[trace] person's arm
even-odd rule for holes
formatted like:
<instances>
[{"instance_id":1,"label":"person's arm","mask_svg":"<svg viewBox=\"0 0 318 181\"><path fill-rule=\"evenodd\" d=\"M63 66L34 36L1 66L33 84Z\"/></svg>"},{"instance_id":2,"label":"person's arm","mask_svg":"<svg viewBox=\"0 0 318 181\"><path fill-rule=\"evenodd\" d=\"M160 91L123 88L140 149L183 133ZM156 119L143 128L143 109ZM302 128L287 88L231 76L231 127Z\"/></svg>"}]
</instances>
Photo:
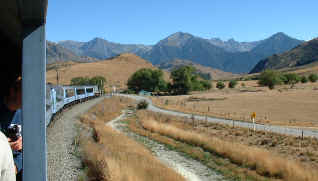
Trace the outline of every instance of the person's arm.
<instances>
[{"instance_id":1,"label":"person's arm","mask_svg":"<svg viewBox=\"0 0 318 181\"><path fill-rule=\"evenodd\" d=\"M22 162L23 158L22 160L22 152L18 151L13 151L13 156L15 167L16 173L20 173L18 172L22 171L23 167Z\"/></svg>"},{"instance_id":2,"label":"person's arm","mask_svg":"<svg viewBox=\"0 0 318 181\"><path fill-rule=\"evenodd\" d=\"M0 181L16 181L16 177L13 159L12 152L8 142L5 136L0 132L0 172L1 172L0 177Z\"/></svg>"}]
</instances>

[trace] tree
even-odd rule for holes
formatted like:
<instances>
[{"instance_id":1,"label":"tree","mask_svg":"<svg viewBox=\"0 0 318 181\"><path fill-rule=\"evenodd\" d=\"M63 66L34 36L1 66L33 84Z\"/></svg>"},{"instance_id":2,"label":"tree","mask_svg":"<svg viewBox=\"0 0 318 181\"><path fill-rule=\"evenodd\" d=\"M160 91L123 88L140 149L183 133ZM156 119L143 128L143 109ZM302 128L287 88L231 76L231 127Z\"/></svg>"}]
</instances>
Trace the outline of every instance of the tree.
<instances>
[{"instance_id":1,"label":"tree","mask_svg":"<svg viewBox=\"0 0 318 181\"><path fill-rule=\"evenodd\" d=\"M208 90L212 88L212 85L210 81L206 80L202 80L201 82L200 80L201 85L203 86L204 90Z\"/></svg>"},{"instance_id":2,"label":"tree","mask_svg":"<svg viewBox=\"0 0 318 181\"><path fill-rule=\"evenodd\" d=\"M281 74L279 72L272 70L266 70L260 74L258 84L262 86L267 86L271 89L274 89L276 85L280 85L282 82Z\"/></svg>"},{"instance_id":3,"label":"tree","mask_svg":"<svg viewBox=\"0 0 318 181\"><path fill-rule=\"evenodd\" d=\"M316 74L310 74L308 78L311 82L316 82L318 79L318 75Z\"/></svg>"},{"instance_id":4,"label":"tree","mask_svg":"<svg viewBox=\"0 0 318 181\"><path fill-rule=\"evenodd\" d=\"M171 91L176 94L188 94L195 86L192 84L195 79L196 81L196 79L193 74L195 70L194 69L192 66L183 66L179 68L172 71L171 74L171 79L173 80L172 89Z\"/></svg>"},{"instance_id":5,"label":"tree","mask_svg":"<svg viewBox=\"0 0 318 181\"><path fill-rule=\"evenodd\" d=\"M105 82L106 84L106 79L104 77L100 76L94 76L96 77L92 77L89 81L89 85L97 85L99 89L99 90L103 90L104 88Z\"/></svg>"},{"instance_id":6,"label":"tree","mask_svg":"<svg viewBox=\"0 0 318 181\"><path fill-rule=\"evenodd\" d=\"M74 77L76 78L72 78L71 81L71 85L89 85L90 83L90 79L87 77Z\"/></svg>"},{"instance_id":7,"label":"tree","mask_svg":"<svg viewBox=\"0 0 318 181\"><path fill-rule=\"evenodd\" d=\"M290 85L292 86L290 87L294 87L294 85L300 81L300 78L297 74L293 73L289 73L282 76L284 77L282 78L284 83Z\"/></svg>"},{"instance_id":8,"label":"tree","mask_svg":"<svg viewBox=\"0 0 318 181\"><path fill-rule=\"evenodd\" d=\"M236 80L231 80L229 83L229 88L235 88L238 83Z\"/></svg>"},{"instance_id":9,"label":"tree","mask_svg":"<svg viewBox=\"0 0 318 181\"><path fill-rule=\"evenodd\" d=\"M216 87L219 89L224 89L225 88L225 84L221 81L218 81Z\"/></svg>"},{"instance_id":10,"label":"tree","mask_svg":"<svg viewBox=\"0 0 318 181\"><path fill-rule=\"evenodd\" d=\"M165 91L167 87L167 84L163 78L163 72L160 70L154 70L147 68L143 68L134 73L129 79L127 83L128 89L129 89L135 92L139 92L139 91L143 90L151 92Z\"/></svg>"},{"instance_id":11,"label":"tree","mask_svg":"<svg viewBox=\"0 0 318 181\"><path fill-rule=\"evenodd\" d=\"M76 77L71 79L71 85L97 85L100 90L103 90L104 89L104 85L106 81L106 79L104 77L100 76L96 76L91 78L87 77Z\"/></svg>"},{"instance_id":12,"label":"tree","mask_svg":"<svg viewBox=\"0 0 318 181\"><path fill-rule=\"evenodd\" d=\"M307 83L308 82L308 78L306 76L302 76L301 79L302 84L303 83Z\"/></svg>"}]
</instances>

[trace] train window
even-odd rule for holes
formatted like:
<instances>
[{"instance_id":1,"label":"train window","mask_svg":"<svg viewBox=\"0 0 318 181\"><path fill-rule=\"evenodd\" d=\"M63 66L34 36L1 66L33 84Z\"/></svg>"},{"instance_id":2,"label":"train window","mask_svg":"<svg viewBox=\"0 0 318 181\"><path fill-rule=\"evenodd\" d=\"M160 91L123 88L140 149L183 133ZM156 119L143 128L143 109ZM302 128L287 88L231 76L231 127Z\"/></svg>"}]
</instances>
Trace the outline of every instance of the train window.
<instances>
[{"instance_id":1,"label":"train window","mask_svg":"<svg viewBox=\"0 0 318 181\"><path fill-rule=\"evenodd\" d=\"M87 93L93 93L94 89L92 88L88 88L86 89Z\"/></svg>"},{"instance_id":2,"label":"train window","mask_svg":"<svg viewBox=\"0 0 318 181\"><path fill-rule=\"evenodd\" d=\"M85 94L85 89L77 89L76 91L77 95L80 95Z\"/></svg>"},{"instance_id":3,"label":"train window","mask_svg":"<svg viewBox=\"0 0 318 181\"><path fill-rule=\"evenodd\" d=\"M63 91L64 91L62 87L58 86L54 88L56 92L56 96L57 102L63 101L63 95L64 95Z\"/></svg>"},{"instance_id":4,"label":"train window","mask_svg":"<svg viewBox=\"0 0 318 181\"><path fill-rule=\"evenodd\" d=\"M74 89L66 89L65 93L66 91L66 98L73 97L75 94Z\"/></svg>"}]
</instances>

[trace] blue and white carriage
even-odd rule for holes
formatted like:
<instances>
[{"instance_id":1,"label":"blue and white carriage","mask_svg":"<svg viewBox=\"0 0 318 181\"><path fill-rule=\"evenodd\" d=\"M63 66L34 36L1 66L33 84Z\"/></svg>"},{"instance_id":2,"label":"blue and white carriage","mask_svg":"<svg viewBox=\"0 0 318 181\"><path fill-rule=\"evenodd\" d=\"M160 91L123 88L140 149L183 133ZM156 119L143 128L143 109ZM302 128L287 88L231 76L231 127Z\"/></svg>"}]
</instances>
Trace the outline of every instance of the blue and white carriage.
<instances>
[{"instance_id":1,"label":"blue and white carriage","mask_svg":"<svg viewBox=\"0 0 318 181\"><path fill-rule=\"evenodd\" d=\"M46 87L46 124L48 125L55 114L59 112L64 108L74 104L88 100L94 98L99 95L99 91L98 86L53 86L49 84Z\"/></svg>"}]
</instances>

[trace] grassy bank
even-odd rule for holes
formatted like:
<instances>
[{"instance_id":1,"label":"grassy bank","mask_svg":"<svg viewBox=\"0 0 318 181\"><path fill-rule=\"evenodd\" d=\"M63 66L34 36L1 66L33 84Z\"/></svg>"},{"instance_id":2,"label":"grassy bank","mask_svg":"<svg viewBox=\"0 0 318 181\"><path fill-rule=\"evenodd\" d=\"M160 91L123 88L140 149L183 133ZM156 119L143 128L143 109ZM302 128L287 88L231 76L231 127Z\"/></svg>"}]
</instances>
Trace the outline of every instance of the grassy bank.
<instances>
[{"instance_id":1,"label":"grassy bank","mask_svg":"<svg viewBox=\"0 0 318 181\"><path fill-rule=\"evenodd\" d=\"M155 105L162 108L193 114L206 115L213 117L251 122L250 116L252 112L256 112L256 122L269 125L282 125L286 126L313 127L318 128L318 124L317 120L318 114L316 110L318 106L317 98L318 100L318 90L317 92L318 83L297 84L292 90L290 87L280 86L274 90L268 90L267 88L259 87L258 86L255 81L246 81L246 87L239 87L234 89L214 90L209 92L199 93L193 93L193 95L172 96L152 97L152 100Z\"/></svg>"},{"instance_id":2,"label":"grassy bank","mask_svg":"<svg viewBox=\"0 0 318 181\"><path fill-rule=\"evenodd\" d=\"M105 125L105 123L113 119L121 114L121 110L133 103L129 100L124 98L114 98L110 99L106 99L102 104L96 106L86 114L79 119L83 123L80 139L81 157L87 169L87 178L82 180L121 181L147 181L151 180L156 181L184 181L183 177L174 172L172 169L168 168L161 163L143 146L122 134Z\"/></svg>"},{"instance_id":3,"label":"grassy bank","mask_svg":"<svg viewBox=\"0 0 318 181\"><path fill-rule=\"evenodd\" d=\"M139 112L138 117L142 126L150 132L154 132L167 137L201 148L220 157L228 159L233 163L243 168L247 168L250 170L254 170L258 175L272 179L279 179L291 181L313 180L317 180L317 174L298 162L286 159L278 155L272 153L264 149L226 141L220 139L215 137L210 137L207 135L181 129L166 123L162 123L155 121L158 116L152 116L143 112Z\"/></svg>"}]
</instances>

